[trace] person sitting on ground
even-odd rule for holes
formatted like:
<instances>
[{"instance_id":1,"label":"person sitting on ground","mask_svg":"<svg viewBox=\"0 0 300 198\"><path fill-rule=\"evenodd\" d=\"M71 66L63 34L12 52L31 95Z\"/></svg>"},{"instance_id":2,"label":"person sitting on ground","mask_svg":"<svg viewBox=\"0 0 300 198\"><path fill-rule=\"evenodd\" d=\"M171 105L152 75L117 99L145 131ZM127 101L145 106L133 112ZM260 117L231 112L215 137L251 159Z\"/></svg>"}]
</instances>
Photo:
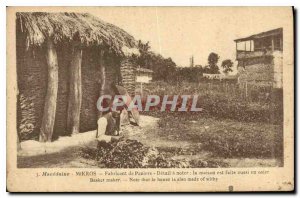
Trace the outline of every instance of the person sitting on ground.
<instances>
[{"instance_id":1,"label":"person sitting on ground","mask_svg":"<svg viewBox=\"0 0 300 198\"><path fill-rule=\"evenodd\" d=\"M113 112L108 112L104 114L98 119L97 124L98 125L96 139L97 137L98 142L106 142L104 143L110 142L113 138L115 136L119 136L120 134L120 112L112 111Z\"/></svg>"},{"instance_id":2,"label":"person sitting on ground","mask_svg":"<svg viewBox=\"0 0 300 198\"><path fill-rule=\"evenodd\" d=\"M125 113L127 105L126 103L124 106L115 111L110 110L107 112L103 112L101 113L101 117L99 117L97 121L97 126L98 124L96 139L97 137L98 142L105 142L105 143L109 142L113 139L117 139L120 134L121 116L121 112L123 117L125 116L132 117L136 124L139 125L139 113L136 108L132 110L127 114L125 114ZM113 99L115 95L125 95L128 99L126 100L131 101L131 98L125 88L117 85L111 84L110 89L106 92L110 94ZM102 105L106 107L112 106L114 101L112 100L105 100Z\"/></svg>"}]
</instances>

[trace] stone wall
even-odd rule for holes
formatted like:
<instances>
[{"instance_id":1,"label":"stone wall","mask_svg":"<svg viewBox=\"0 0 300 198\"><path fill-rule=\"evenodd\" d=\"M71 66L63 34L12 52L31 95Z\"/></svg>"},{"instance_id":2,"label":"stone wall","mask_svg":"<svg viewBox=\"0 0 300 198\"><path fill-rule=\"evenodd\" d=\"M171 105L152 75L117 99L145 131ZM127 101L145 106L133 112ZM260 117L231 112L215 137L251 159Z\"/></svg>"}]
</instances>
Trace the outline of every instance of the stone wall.
<instances>
[{"instance_id":1,"label":"stone wall","mask_svg":"<svg viewBox=\"0 0 300 198\"><path fill-rule=\"evenodd\" d=\"M247 59L243 59L238 61L238 81L239 83L243 83L247 82L247 83L256 85L261 86L272 86L276 88L281 88L282 86L282 57L281 55L274 52L273 56L264 56L255 58Z\"/></svg>"}]
</instances>

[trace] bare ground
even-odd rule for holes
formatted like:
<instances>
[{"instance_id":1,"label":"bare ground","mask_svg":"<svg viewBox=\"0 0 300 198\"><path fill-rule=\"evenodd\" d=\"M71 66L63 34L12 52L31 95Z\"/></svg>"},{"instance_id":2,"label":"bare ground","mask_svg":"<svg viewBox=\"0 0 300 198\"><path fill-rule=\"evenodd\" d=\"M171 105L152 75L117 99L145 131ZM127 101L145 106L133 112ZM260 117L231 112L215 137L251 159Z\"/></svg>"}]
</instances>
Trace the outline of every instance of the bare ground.
<instances>
[{"instance_id":1,"label":"bare ground","mask_svg":"<svg viewBox=\"0 0 300 198\"><path fill-rule=\"evenodd\" d=\"M96 130L88 132L77 134L71 137L60 137L57 141L50 143L41 143L34 141L25 141L21 143L22 150L18 152L18 168L88 168L97 167L96 163L92 160L83 159L79 154L79 152L82 147L95 147L97 143L95 139ZM175 156L174 159L212 159L211 153L200 149L202 144L195 140L191 141L180 138L179 132L169 133L162 137L161 134L162 132L158 122L160 119L149 116L141 116L141 126L135 126L131 125L122 127L123 135L128 138L137 140L150 147L171 148L178 148L182 149L184 154ZM279 160L273 159L242 158L213 158L217 160L221 160L229 164L230 167L245 167L280 166ZM199 121L191 121L191 127L197 132L202 133L209 128L214 128L214 124L208 125L204 125ZM229 125L233 123L225 123Z\"/></svg>"}]
</instances>

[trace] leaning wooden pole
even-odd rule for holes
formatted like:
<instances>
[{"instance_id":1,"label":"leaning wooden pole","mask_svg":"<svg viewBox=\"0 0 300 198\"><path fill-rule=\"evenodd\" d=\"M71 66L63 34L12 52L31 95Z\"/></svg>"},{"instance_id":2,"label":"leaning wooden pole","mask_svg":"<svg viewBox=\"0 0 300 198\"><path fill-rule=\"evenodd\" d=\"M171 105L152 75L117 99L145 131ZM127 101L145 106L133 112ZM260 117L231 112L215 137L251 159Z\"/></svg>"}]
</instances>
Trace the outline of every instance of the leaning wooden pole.
<instances>
[{"instance_id":1,"label":"leaning wooden pole","mask_svg":"<svg viewBox=\"0 0 300 198\"><path fill-rule=\"evenodd\" d=\"M46 44L47 45L46 54L47 63L48 71L48 78L47 91L45 101L44 109L41 127L39 139L39 141L44 142L48 142L52 140L52 137L55 119L56 109L57 96L58 88L58 66L57 55L55 47L53 42L49 37Z\"/></svg>"},{"instance_id":2,"label":"leaning wooden pole","mask_svg":"<svg viewBox=\"0 0 300 198\"><path fill-rule=\"evenodd\" d=\"M82 101L82 85L81 70L82 54L82 50L78 47L74 46L72 50L72 58L70 67L69 86L69 92L68 109L67 126L69 131L73 134L79 133L80 127L80 113Z\"/></svg>"}]
</instances>

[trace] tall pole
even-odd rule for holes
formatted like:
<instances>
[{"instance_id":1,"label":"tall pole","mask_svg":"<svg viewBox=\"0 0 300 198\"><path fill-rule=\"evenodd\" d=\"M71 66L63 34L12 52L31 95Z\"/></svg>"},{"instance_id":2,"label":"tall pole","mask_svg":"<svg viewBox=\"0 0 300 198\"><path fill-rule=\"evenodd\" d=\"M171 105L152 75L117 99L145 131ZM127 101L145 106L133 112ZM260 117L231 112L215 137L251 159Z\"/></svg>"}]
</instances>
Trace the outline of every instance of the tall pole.
<instances>
[{"instance_id":1,"label":"tall pole","mask_svg":"<svg viewBox=\"0 0 300 198\"><path fill-rule=\"evenodd\" d=\"M40 132L39 141L42 142L50 142L52 139L54 124L55 120L56 108L57 97L58 87L58 66L57 55L55 47L53 42L49 37L47 40L47 50L46 55L48 71L48 83L46 96L42 121Z\"/></svg>"},{"instance_id":2,"label":"tall pole","mask_svg":"<svg viewBox=\"0 0 300 198\"><path fill-rule=\"evenodd\" d=\"M67 126L68 130L73 134L79 133L80 127L80 113L82 101L82 81L81 72L82 54L82 50L77 46L73 46L72 49L72 58L70 68L69 84L70 82L69 91L68 111Z\"/></svg>"},{"instance_id":3,"label":"tall pole","mask_svg":"<svg viewBox=\"0 0 300 198\"><path fill-rule=\"evenodd\" d=\"M106 80L105 64L104 57L104 50L102 49L101 48L99 56L100 60L99 62L100 76L100 82L101 80L100 88L99 97L104 95L105 94ZM102 112L99 112L98 117L99 115L99 119L102 115Z\"/></svg>"}]
</instances>

